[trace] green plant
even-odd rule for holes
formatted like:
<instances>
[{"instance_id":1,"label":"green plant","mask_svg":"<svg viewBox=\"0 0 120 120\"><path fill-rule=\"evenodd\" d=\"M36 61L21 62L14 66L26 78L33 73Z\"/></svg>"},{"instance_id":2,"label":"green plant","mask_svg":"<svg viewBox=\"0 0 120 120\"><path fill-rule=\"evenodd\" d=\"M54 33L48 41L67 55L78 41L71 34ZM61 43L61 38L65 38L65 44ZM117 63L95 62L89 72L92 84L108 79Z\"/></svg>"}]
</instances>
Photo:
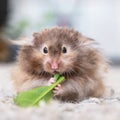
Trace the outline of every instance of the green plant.
<instances>
[{"instance_id":1,"label":"green plant","mask_svg":"<svg viewBox=\"0 0 120 120\"><path fill-rule=\"evenodd\" d=\"M40 101L42 100L46 103L47 103L52 99L53 95L52 90L59 84L63 82L65 78L64 77L59 75L60 74L56 74L55 73L54 78L56 81L55 83L49 86L44 86L32 89L33 90L29 90L18 94L14 100L17 105L22 107L37 106L38 106Z\"/></svg>"}]
</instances>

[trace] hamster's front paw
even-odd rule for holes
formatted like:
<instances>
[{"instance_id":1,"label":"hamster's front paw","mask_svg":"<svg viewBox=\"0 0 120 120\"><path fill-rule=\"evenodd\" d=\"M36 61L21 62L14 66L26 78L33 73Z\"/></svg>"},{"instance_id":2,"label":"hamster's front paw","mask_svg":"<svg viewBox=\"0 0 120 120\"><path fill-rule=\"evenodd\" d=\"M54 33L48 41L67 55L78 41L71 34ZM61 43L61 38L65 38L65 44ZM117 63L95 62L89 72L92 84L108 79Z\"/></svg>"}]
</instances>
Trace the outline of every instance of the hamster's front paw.
<instances>
[{"instance_id":1,"label":"hamster's front paw","mask_svg":"<svg viewBox=\"0 0 120 120\"><path fill-rule=\"evenodd\" d=\"M60 95L61 88L61 84L58 84L53 90L54 96L58 95L59 93Z\"/></svg>"},{"instance_id":2,"label":"hamster's front paw","mask_svg":"<svg viewBox=\"0 0 120 120\"><path fill-rule=\"evenodd\" d=\"M61 84L58 84L53 90L54 96L58 95L60 93L61 89ZM50 78L48 82L48 85L50 85L54 83L55 81L55 79L54 78Z\"/></svg>"},{"instance_id":3,"label":"hamster's front paw","mask_svg":"<svg viewBox=\"0 0 120 120\"><path fill-rule=\"evenodd\" d=\"M54 78L50 78L48 82L48 85L50 85L54 83L55 81L55 79Z\"/></svg>"}]
</instances>

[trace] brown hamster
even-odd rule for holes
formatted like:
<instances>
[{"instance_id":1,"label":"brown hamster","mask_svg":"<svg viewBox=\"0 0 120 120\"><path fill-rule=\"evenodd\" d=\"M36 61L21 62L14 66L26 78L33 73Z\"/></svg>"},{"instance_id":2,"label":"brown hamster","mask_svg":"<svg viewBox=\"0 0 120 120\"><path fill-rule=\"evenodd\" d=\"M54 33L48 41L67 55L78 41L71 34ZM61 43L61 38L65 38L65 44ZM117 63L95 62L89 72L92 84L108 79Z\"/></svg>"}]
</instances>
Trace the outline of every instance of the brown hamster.
<instances>
[{"instance_id":1,"label":"brown hamster","mask_svg":"<svg viewBox=\"0 0 120 120\"><path fill-rule=\"evenodd\" d=\"M95 41L84 36L77 31L64 27L55 27L50 29L46 29L38 33L34 33L33 36L33 44L31 45L25 45L20 49L17 60L17 67L15 71L13 76L14 78L14 82L16 90L19 92L34 88L35 87L46 85L48 84L48 82L55 72L56 72L64 76L65 76L65 82L61 84L61 87L57 92L53 98L57 99L61 101L72 102L78 102L86 98L91 97L101 97L104 93L105 88L104 85L103 80L104 76L103 75L106 70L107 66L107 63L105 58L101 53L95 46L96 46Z\"/></svg>"}]
</instances>

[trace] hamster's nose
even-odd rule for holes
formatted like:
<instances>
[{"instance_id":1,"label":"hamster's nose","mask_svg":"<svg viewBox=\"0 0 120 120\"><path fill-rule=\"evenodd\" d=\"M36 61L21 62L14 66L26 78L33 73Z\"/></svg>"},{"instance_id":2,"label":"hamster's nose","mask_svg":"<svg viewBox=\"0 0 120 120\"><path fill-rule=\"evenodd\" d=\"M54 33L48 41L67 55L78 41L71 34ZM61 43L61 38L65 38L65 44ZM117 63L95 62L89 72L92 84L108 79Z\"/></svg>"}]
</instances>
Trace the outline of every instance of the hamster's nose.
<instances>
[{"instance_id":1,"label":"hamster's nose","mask_svg":"<svg viewBox=\"0 0 120 120\"><path fill-rule=\"evenodd\" d=\"M49 63L51 69L53 70L57 70L59 65L58 64L56 61L51 61L47 62Z\"/></svg>"},{"instance_id":2,"label":"hamster's nose","mask_svg":"<svg viewBox=\"0 0 120 120\"><path fill-rule=\"evenodd\" d=\"M51 59L47 59L49 60L47 61L49 69L51 69L53 71L58 71L59 69L60 61L56 58L49 58Z\"/></svg>"},{"instance_id":3,"label":"hamster's nose","mask_svg":"<svg viewBox=\"0 0 120 120\"><path fill-rule=\"evenodd\" d=\"M57 70L58 68L58 63L54 62L52 62L51 65L51 69L53 70Z\"/></svg>"}]
</instances>

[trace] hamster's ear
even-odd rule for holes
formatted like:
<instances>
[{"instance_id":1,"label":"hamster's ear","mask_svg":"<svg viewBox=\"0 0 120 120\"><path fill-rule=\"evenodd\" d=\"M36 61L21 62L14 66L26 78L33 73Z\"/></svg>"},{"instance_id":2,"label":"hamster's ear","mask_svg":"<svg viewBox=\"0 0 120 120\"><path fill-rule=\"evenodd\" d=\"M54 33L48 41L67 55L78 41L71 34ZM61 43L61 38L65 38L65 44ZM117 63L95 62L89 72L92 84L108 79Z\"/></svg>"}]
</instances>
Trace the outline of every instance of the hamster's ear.
<instances>
[{"instance_id":1,"label":"hamster's ear","mask_svg":"<svg viewBox=\"0 0 120 120\"><path fill-rule=\"evenodd\" d=\"M34 42L33 43L33 38L31 37L32 38L26 37L22 37L17 40L9 40L11 44L22 46L28 45L33 46Z\"/></svg>"},{"instance_id":2,"label":"hamster's ear","mask_svg":"<svg viewBox=\"0 0 120 120\"><path fill-rule=\"evenodd\" d=\"M43 43L43 39L42 38L41 33L34 33L33 35L34 43L36 46L42 44Z\"/></svg>"},{"instance_id":3,"label":"hamster's ear","mask_svg":"<svg viewBox=\"0 0 120 120\"><path fill-rule=\"evenodd\" d=\"M81 39L80 42L80 46L87 46L91 45L96 44L95 40L87 37L82 36L84 37L80 38Z\"/></svg>"}]
</instances>

